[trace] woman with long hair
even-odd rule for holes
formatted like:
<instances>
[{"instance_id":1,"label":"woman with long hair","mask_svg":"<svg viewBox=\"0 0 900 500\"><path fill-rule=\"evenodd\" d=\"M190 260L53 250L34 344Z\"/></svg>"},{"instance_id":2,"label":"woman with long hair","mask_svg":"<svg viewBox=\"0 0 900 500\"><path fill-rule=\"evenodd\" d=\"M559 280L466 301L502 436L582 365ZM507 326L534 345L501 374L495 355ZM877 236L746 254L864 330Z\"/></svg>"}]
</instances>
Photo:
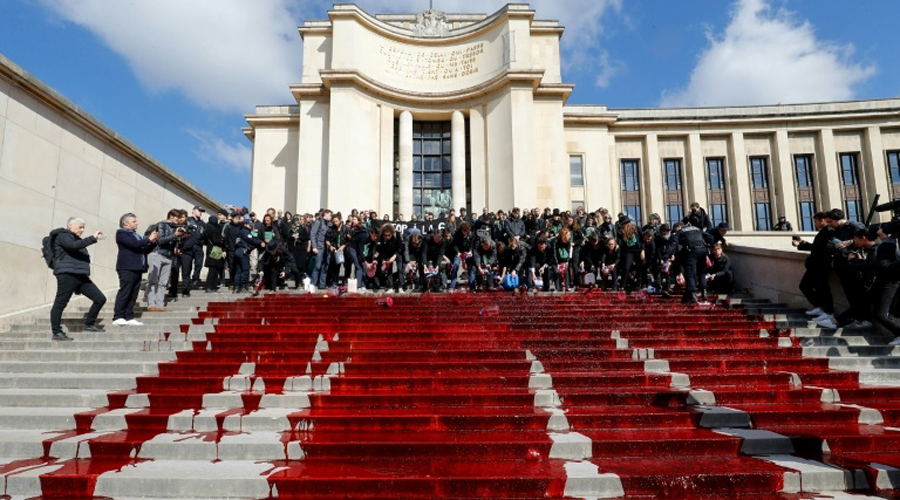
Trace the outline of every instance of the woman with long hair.
<instances>
[{"instance_id":1,"label":"woman with long hair","mask_svg":"<svg viewBox=\"0 0 900 500\"><path fill-rule=\"evenodd\" d=\"M631 289L631 285L633 280L631 274L636 268L635 263L642 259L643 249L643 243L636 226L630 217L623 215L620 219L621 228L619 240L619 245L621 253L621 263L619 266L619 276L621 276L623 288L627 291Z\"/></svg>"}]
</instances>

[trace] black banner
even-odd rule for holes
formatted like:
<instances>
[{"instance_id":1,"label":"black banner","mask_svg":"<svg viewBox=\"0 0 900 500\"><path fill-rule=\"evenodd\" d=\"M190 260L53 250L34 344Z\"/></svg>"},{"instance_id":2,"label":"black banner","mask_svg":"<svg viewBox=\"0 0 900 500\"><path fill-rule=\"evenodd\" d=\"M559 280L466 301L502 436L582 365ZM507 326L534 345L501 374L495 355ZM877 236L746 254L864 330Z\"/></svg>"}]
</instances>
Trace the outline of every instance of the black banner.
<instances>
[{"instance_id":1,"label":"black banner","mask_svg":"<svg viewBox=\"0 0 900 500\"><path fill-rule=\"evenodd\" d=\"M429 221L422 220L412 221L393 221L391 222L398 233L405 235L408 229L414 227L420 230L424 234L428 234L434 231L440 231L446 227L446 219L442 218Z\"/></svg>"}]
</instances>

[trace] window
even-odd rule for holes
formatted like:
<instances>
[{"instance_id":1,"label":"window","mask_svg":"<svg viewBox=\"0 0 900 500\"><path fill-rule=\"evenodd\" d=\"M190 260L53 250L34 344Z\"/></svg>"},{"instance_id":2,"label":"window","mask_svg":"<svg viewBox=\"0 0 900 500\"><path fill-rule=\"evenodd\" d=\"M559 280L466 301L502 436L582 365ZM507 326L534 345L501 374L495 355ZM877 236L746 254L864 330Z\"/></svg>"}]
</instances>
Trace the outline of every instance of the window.
<instances>
[{"instance_id":1,"label":"window","mask_svg":"<svg viewBox=\"0 0 900 500\"><path fill-rule=\"evenodd\" d=\"M900 184L900 151L892 151L887 153L888 165L892 184Z\"/></svg>"},{"instance_id":2,"label":"window","mask_svg":"<svg viewBox=\"0 0 900 500\"><path fill-rule=\"evenodd\" d=\"M754 203L755 227L757 231L767 231L771 230L771 220L769 203Z\"/></svg>"},{"instance_id":3,"label":"window","mask_svg":"<svg viewBox=\"0 0 900 500\"><path fill-rule=\"evenodd\" d=\"M682 220L684 216L684 209L682 205L679 204L675 205L666 205L666 222L671 225L677 222Z\"/></svg>"},{"instance_id":4,"label":"window","mask_svg":"<svg viewBox=\"0 0 900 500\"><path fill-rule=\"evenodd\" d=\"M643 225L642 220L641 205L625 205L623 208L624 213L625 213L632 218L636 226L640 227Z\"/></svg>"},{"instance_id":5,"label":"window","mask_svg":"<svg viewBox=\"0 0 900 500\"><path fill-rule=\"evenodd\" d=\"M622 160L622 190L626 192L639 192L640 190L639 169L638 162L633 160Z\"/></svg>"},{"instance_id":6,"label":"window","mask_svg":"<svg viewBox=\"0 0 900 500\"><path fill-rule=\"evenodd\" d=\"M642 224L639 162L636 160L622 160L621 164L622 196L623 212L627 213L638 225Z\"/></svg>"},{"instance_id":7,"label":"window","mask_svg":"<svg viewBox=\"0 0 900 500\"><path fill-rule=\"evenodd\" d=\"M814 202L802 201L799 204L800 230L805 231L815 231L814 216L816 212Z\"/></svg>"},{"instance_id":8,"label":"window","mask_svg":"<svg viewBox=\"0 0 900 500\"><path fill-rule=\"evenodd\" d=\"M751 175L752 187L755 189L768 189L768 181L769 183L766 157L761 157L750 158L751 168Z\"/></svg>"},{"instance_id":9,"label":"window","mask_svg":"<svg viewBox=\"0 0 900 500\"><path fill-rule=\"evenodd\" d=\"M811 156L807 155L796 155L794 158L794 162L797 186L800 188L808 188L813 187L813 183L811 167Z\"/></svg>"},{"instance_id":10,"label":"window","mask_svg":"<svg viewBox=\"0 0 900 500\"><path fill-rule=\"evenodd\" d=\"M444 211L451 209L452 197L451 122L414 122L413 127L413 212L422 217L427 209ZM435 218L441 215L436 213Z\"/></svg>"},{"instance_id":11,"label":"window","mask_svg":"<svg viewBox=\"0 0 900 500\"><path fill-rule=\"evenodd\" d=\"M579 155L572 155L569 157L570 169L570 185L573 187L577 187L584 186L583 173L583 157Z\"/></svg>"},{"instance_id":12,"label":"window","mask_svg":"<svg viewBox=\"0 0 900 500\"><path fill-rule=\"evenodd\" d=\"M856 155L851 153L840 153L841 173L841 178L844 186L859 186L858 164Z\"/></svg>"},{"instance_id":13,"label":"window","mask_svg":"<svg viewBox=\"0 0 900 500\"><path fill-rule=\"evenodd\" d=\"M853 221L861 222L861 201L852 199L845 202L845 211L847 219Z\"/></svg>"},{"instance_id":14,"label":"window","mask_svg":"<svg viewBox=\"0 0 900 500\"><path fill-rule=\"evenodd\" d=\"M799 229L803 231L815 231L815 226L813 218L816 210L813 175L813 164L811 155L795 155L793 159L799 214Z\"/></svg>"},{"instance_id":15,"label":"window","mask_svg":"<svg viewBox=\"0 0 900 500\"><path fill-rule=\"evenodd\" d=\"M584 202L582 201L577 201L577 200L572 202L572 205L571 210L573 214L575 214L578 207L584 207Z\"/></svg>"},{"instance_id":16,"label":"window","mask_svg":"<svg viewBox=\"0 0 900 500\"><path fill-rule=\"evenodd\" d=\"M728 223L728 219L726 193L726 182L724 170L724 158L706 158L707 185L709 201L709 211L708 215L711 222L714 226L720 223Z\"/></svg>"},{"instance_id":17,"label":"window","mask_svg":"<svg viewBox=\"0 0 900 500\"><path fill-rule=\"evenodd\" d=\"M725 190L725 182L723 162L722 158L706 158L707 174L707 182L709 190Z\"/></svg>"},{"instance_id":18,"label":"window","mask_svg":"<svg viewBox=\"0 0 900 500\"><path fill-rule=\"evenodd\" d=\"M708 209L710 209L708 214L710 221L713 226L716 226L721 223L728 223L727 209L725 204L710 204Z\"/></svg>"},{"instance_id":19,"label":"window","mask_svg":"<svg viewBox=\"0 0 900 500\"><path fill-rule=\"evenodd\" d=\"M682 189L681 160L677 159L672 159L668 160L664 160L663 166L664 170L665 186L666 190L674 191Z\"/></svg>"}]
</instances>

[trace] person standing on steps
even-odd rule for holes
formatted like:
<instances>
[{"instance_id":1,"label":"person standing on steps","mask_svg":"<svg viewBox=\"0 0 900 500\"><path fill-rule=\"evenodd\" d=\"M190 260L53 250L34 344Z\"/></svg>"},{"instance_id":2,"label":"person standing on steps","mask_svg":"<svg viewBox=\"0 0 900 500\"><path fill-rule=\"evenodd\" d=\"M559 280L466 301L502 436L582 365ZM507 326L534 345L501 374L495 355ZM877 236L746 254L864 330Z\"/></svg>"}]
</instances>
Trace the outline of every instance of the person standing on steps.
<instances>
[{"instance_id":1,"label":"person standing on steps","mask_svg":"<svg viewBox=\"0 0 900 500\"><path fill-rule=\"evenodd\" d=\"M799 284L799 289L811 304L813 308L805 312L814 322L826 321L836 325L834 315L834 302L829 282L831 274L832 258L827 246L834 236L834 230L826 223L824 211L814 215L814 224L818 231L812 243L802 240L798 235L793 238L792 245L801 251L811 252L805 262L805 272Z\"/></svg>"},{"instance_id":2,"label":"person standing on steps","mask_svg":"<svg viewBox=\"0 0 900 500\"><path fill-rule=\"evenodd\" d=\"M62 329L61 322L63 312L71 298L72 294L76 292L94 301L84 320L84 331L101 333L104 329L96 325L96 320L107 299L90 278L90 257L87 247L106 237L100 230L85 238L81 238L85 228L85 221L72 216L68 221L65 229L61 228L53 231L50 236L53 242L52 248L54 257L53 269L57 280L57 293L50 313L52 340L61 341L72 341Z\"/></svg>"},{"instance_id":3,"label":"person standing on steps","mask_svg":"<svg viewBox=\"0 0 900 500\"><path fill-rule=\"evenodd\" d=\"M147 255L155 248L159 233L153 231L145 238L137 231L138 223L135 213L126 213L120 217L120 226L116 234L116 241L118 248L118 253L116 267L120 285L115 302L113 324L119 326L140 326L144 324L134 318L134 309L140 289L141 277L148 268Z\"/></svg>"},{"instance_id":4,"label":"person standing on steps","mask_svg":"<svg viewBox=\"0 0 900 500\"><path fill-rule=\"evenodd\" d=\"M177 226L183 212L179 209L171 209L167 214L167 220L159 222L155 227L158 234L157 247L148 255L149 272L147 289L146 294L150 312L164 312L166 288L169 283L173 269L173 262L178 239L186 237L188 233L182 228Z\"/></svg>"}]
</instances>

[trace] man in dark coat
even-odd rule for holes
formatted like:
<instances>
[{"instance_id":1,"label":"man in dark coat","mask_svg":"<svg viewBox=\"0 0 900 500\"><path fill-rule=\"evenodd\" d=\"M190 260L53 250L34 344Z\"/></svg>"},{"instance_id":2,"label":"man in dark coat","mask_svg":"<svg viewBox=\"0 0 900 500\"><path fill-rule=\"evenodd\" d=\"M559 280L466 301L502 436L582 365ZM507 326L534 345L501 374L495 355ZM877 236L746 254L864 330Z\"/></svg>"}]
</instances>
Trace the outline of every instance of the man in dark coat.
<instances>
[{"instance_id":1,"label":"man in dark coat","mask_svg":"<svg viewBox=\"0 0 900 500\"><path fill-rule=\"evenodd\" d=\"M137 230L137 219L134 213L126 213L120 219L120 226L116 234L116 241L118 248L118 254L116 268L120 285L115 302L113 324L119 326L140 326L144 324L134 318L134 309L140 288L142 274L147 271L148 267L147 255L155 248L159 233L153 231L145 239Z\"/></svg>"},{"instance_id":2,"label":"man in dark coat","mask_svg":"<svg viewBox=\"0 0 900 500\"><path fill-rule=\"evenodd\" d=\"M62 330L61 323L62 314L73 293L78 293L94 301L84 321L84 331L99 332L105 331L95 323L101 309L106 302L106 297L90 279L90 256L86 248L105 236L99 231L85 238L81 238L86 224L81 218L69 218L66 229L61 228L51 232L52 246L54 257L53 269L57 280L57 293L50 313L52 340L67 341L73 340Z\"/></svg>"}]
</instances>

